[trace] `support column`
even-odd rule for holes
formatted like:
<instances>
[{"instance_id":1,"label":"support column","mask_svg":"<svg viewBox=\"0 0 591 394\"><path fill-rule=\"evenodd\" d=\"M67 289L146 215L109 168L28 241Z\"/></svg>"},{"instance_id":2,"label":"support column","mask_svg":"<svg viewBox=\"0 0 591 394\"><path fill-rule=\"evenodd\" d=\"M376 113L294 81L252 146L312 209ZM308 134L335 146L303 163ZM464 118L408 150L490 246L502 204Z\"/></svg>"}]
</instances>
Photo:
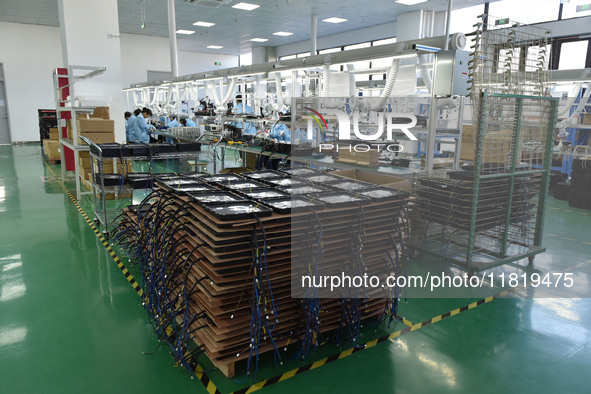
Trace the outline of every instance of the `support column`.
<instances>
[{"instance_id":1,"label":"support column","mask_svg":"<svg viewBox=\"0 0 591 394\"><path fill-rule=\"evenodd\" d=\"M58 0L58 7L62 45L62 52L64 67L73 66L88 66L105 67L106 71L101 75L75 83L75 96L103 96L110 101L110 114L115 123L115 139L119 142L125 142L125 129L123 113L125 109L122 88L122 71L117 0Z\"/></svg>"},{"instance_id":2,"label":"support column","mask_svg":"<svg viewBox=\"0 0 591 394\"><path fill-rule=\"evenodd\" d=\"M168 0L168 16L169 38L170 53L171 59L171 72L173 78L179 76L178 53L176 31L175 6L174 0Z\"/></svg>"},{"instance_id":3,"label":"support column","mask_svg":"<svg viewBox=\"0 0 591 394\"><path fill-rule=\"evenodd\" d=\"M316 55L317 51L317 15L313 14L312 16L311 14L311 50L310 52L312 56Z\"/></svg>"}]
</instances>

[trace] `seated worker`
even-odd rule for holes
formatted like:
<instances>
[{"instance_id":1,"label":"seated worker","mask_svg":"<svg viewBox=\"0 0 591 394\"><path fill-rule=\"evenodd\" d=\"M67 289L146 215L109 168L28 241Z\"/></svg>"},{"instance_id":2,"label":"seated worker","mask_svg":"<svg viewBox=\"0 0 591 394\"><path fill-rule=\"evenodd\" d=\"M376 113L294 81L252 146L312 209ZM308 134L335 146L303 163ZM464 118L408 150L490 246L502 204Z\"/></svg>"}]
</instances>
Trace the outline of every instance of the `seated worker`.
<instances>
[{"instance_id":1,"label":"seated worker","mask_svg":"<svg viewBox=\"0 0 591 394\"><path fill-rule=\"evenodd\" d=\"M180 122L183 127L197 127L196 123L191 119L189 118L184 118L180 119Z\"/></svg>"},{"instance_id":2,"label":"seated worker","mask_svg":"<svg viewBox=\"0 0 591 394\"><path fill-rule=\"evenodd\" d=\"M169 116L169 121L167 125L168 129L169 128L179 127L179 124L176 118L176 116L172 115Z\"/></svg>"},{"instance_id":3,"label":"seated worker","mask_svg":"<svg viewBox=\"0 0 591 394\"><path fill-rule=\"evenodd\" d=\"M131 141L131 135L134 133L135 125L137 122L137 116L139 113L137 109L132 115L130 112L126 112L125 115L126 123L125 121L126 129L126 138L128 142Z\"/></svg>"},{"instance_id":4,"label":"seated worker","mask_svg":"<svg viewBox=\"0 0 591 394\"><path fill-rule=\"evenodd\" d=\"M141 112L137 117L136 123L132 134L131 135L130 142L137 143L142 143L146 144L150 142L150 131L155 129L155 127L147 123L146 119L152 116L151 110L147 108L143 108Z\"/></svg>"},{"instance_id":5,"label":"seated worker","mask_svg":"<svg viewBox=\"0 0 591 394\"><path fill-rule=\"evenodd\" d=\"M172 115L171 114L168 118L169 122L168 122L167 126L169 129L177 127L179 127L179 124L176 118L176 116ZM166 137L165 140L165 142L169 143L173 143L174 141L175 140L171 137Z\"/></svg>"},{"instance_id":6,"label":"seated worker","mask_svg":"<svg viewBox=\"0 0 591 394\"><path fill-rule=\"evenodd\" d=\"M242 97L241 93L236 96L236 101L235 112L237 115L246 114L253 114L253 110L250 106L243 103ZM236 128L243 129L243 135L255 135L257 131L253 123L247 122L241 123L243 122L232 122L231 126Z\"/></svg>"},{"instance_id":7,"label":"seated worker","mask_svg":"<svg viewBox=\"0 0 591 394\"><path fill-rule=\"evenodd\" d=\"M126 136L127 140L129 136L128 121L128 120L131 116L132 115L131 112L127 111L124 114L125 122Z\"/></svg>"}]
</instances>

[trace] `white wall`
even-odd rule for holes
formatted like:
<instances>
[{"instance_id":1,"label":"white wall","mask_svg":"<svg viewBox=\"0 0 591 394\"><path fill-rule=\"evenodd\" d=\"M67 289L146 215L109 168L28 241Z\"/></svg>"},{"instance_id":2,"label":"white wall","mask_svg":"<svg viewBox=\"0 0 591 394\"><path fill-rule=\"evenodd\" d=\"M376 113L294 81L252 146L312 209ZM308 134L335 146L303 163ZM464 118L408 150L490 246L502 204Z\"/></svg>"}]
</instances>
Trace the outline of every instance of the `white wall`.
<instances>
[{"instance_id":1,"label":"white wall","mask_svg":"<svg viewBox=\"0 0 591 394\"><path fill-rule=\"evenodd\" d=\"M39 140L38 109L50 109L55 108L55 101L53 91L52 70L62 66L62 59L59 28L35 25L0 22L0 63L4 64L6 90L12 142Z\"/></svg>"},{"instance_id":2,"label":"white wall","mask_svg":"<svg viewBox=\"0 0 591 394\"><path fill-rule=\"evenodd\" d=\"M56 27L0 22L0 61L4 66L12 142L39 140L39 133L37 109L55 109L52 75L53 68L62 67L62 55L60 29ZM147 70L162 71L170 71L170 58L167 38L123 34L120 40L122 63L122 88L129 87L131 83L145 82L147 78ZM211 54L179 51L180 73L187 74L238 66L238 56ZM215 66L214 61L221 61L223 66Z\"/></svg>"},{"instance_id":3,"label":"white wall","mask_svg":"<svg viewBox=\"0 0 591 394\"><path fill-rule=\"evenodd\" d=\"M317 49L319 50L339 46L354 44L367 41L393 37L396 36L396 22L384 24L370 27L338 34L321 37L317 38ZM310 40L298 42L277 47L277 57L310 51Z\"/></svg>"},{"instance_id":4,"label":"white wall","mask_svg":"<svg viewBox=\"0 0 591 394\"><path fill-rule=\"evenodd\" d=\"M147 79L147 70L158 71L171 71L170 61L169 40L165 37L160 37L146 36L131 34L122 34L121 41L121 53L123 69L123 86L128 88L131 84L145 82ZM180 75L184 75L238 66L238 56L220 54L179 51L179 71ZM222 66L216 66L214 62L221 62Z\"/></svg>"}]
</instances>

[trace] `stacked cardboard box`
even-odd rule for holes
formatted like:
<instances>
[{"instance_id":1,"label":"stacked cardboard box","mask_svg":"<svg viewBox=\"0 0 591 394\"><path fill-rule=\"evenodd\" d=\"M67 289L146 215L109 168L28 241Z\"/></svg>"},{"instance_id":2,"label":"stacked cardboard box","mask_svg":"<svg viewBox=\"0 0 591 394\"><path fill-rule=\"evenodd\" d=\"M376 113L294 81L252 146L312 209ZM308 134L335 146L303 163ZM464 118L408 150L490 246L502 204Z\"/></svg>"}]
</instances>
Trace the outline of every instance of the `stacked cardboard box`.
<instances>
[{"instance_id":1,"label":"stacked cardboard box","mask_svg":"<svg viewBox=\"0 0 591 394\"><path fill-rule=\"evenodd\" d=\"M489 130L484 139L482 158L482 162L487 163L499 163L504 164L508 162L512 144L513 134L513 130ZM476 151L476 147L478 140L478 133L477 126L471 125L463 125L462 132L460 159L471 161L475 161Z\"/></svg>"},{"instance_id":2,"label":"stacked cardboard box","mask_svg":"<svg viewBox=\"0 0 591 394\"><path fill-rule=\"evenodd\" d=\"M379 152L376 150L370 150L366 152L357 152L351 148L351 151L344 149L339 151L339 157L337 161L356 165L369 166L378 166Z\"/></svg>"},{"instance_id":3,"label":"stacked cardboard box","mask_svg":"<svg viewBox=\"0 0 591 394\"><path fill-rule=\"evenodd\" d=\"M49 161L57 161L61 160L60 156L60 152L59 148L60 148L59 142L58 140L50 139L47 139L43 140L43 150Z\"/></svg>"},{"instance_id":4,"label":"stacked cardboard box","mask_svg":"<svg viewBox=\"0 0 591 394\"><path fill-rule=\"evenodd\" d=\"M59 133L57 128L50 128L49 131L50 135L49 139L52 140L59 140Z\"/></svg>"},{"instance_id":5,"label":"stacked cardboard box","mask_svg":"<svg viewBox=\"0 0 591 394\"><path fill-rule=\"evenodd\" d=\"M339 170L330 172L330 174L350 179L357 180L357 181L370 183L384 187L411 192L411 185L409 181L401 177L395 175L382 173L376 173L355 169L350 170Z\"/></svg>"}]
</instances>

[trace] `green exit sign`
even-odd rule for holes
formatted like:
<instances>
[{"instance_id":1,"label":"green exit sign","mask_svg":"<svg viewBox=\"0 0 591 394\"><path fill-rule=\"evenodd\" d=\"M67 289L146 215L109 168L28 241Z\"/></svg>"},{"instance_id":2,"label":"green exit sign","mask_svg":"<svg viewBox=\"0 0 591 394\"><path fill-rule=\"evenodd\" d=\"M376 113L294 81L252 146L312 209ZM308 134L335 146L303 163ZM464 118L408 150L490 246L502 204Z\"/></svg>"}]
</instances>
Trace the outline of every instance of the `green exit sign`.
<instances>
[{"instance_id":1,"label":"green exit sign","mask_svg":"<svg viewBox=\"0 0 591 394\"><path fill-rule=\"evenodd\" d=\"M497 19L495 23L496 26L502 25L509 24L510 21L509 18L504 18L500 19Z\"/></svg>"},{"instance_id":2,"label":"green exit sign","mask_svg":"<svg viewBox=\"0 0 591 394\"><path fill-rule=\"evenodd\" d=\"M213 64L215 64L215 66L221 66L222 64L222 62L217 61Z\"/></svg>"},{"instance_id":3,"label":"green exit sign","mask_svg":"<svg viewBox=\"0 0 591 394\"><path fill-rule=\"evenodd\" d=\"M580 12L587 11L591 10L591 4L585 4L583 5L577 5L576 12Z\"/></svg>"}]
</instances>

